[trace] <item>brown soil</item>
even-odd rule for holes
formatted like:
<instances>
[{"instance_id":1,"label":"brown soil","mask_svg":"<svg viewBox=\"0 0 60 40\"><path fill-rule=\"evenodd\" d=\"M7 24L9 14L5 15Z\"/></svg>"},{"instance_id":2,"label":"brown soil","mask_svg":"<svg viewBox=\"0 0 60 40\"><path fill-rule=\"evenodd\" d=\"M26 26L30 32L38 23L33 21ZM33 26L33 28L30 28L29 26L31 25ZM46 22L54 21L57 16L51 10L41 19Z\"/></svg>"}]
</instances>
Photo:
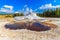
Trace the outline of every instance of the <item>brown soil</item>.
<instances>
[{"instance_id":1,"label":"brown soil","mask_svg":"<svg viewBox=\"0 0 60 40\"><path fill-rule=\"evenodd\" d=\"M51 28L56 28L57 26L57 25L49 23L43 22L42 24L47 26Z\"/></svg>"}]
</instances>

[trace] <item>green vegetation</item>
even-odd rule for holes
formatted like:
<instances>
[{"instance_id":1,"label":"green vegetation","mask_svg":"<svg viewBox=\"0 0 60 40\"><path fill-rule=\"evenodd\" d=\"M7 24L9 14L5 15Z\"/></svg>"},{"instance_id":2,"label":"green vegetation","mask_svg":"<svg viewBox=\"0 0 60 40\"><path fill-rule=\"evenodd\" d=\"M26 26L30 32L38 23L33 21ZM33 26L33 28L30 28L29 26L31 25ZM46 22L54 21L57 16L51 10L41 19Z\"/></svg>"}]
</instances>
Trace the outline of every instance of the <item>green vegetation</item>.
<instances>
[{"instance_id":1,"label":"green vegetation","mask_svg":"<svg viewBox=\"0 0 60 40\"><path fill-rule=\"evenodd\" d=\"M42 14L38 13L37 14L38 16L47 17L60 17L60 8L57 8L54 10L51 9L45 10L44 11Z\"/></svg>"},{"instance_id":2,"label":"green vegetation","mask_svg":"<svg viewBox=\"0 0 60 40\"><path fill-rule=\"evenodd\" d=\"M0 18L12 18L16 16L24 16L24 14L22 13L17 13L11 14L7 13L9 14L0 14Z\"/></svg>"},{"instance_id":3,"label":"green vegetation","mask_svg":"<svg viewBox=\"0 0 60 40\"><path fill-rule=\"evenodd\" d=\"M56 9L53 10L53 9L44 10L43 13L37 13L37 16L44 17L54 17L58 18L59 17L60 19L60 8L56 8ZM0 18L2 16L6 18L9 17L21 16L25 16L24 15L23 13L16 13L12 14L6 13L8 14L0 14Z\"/></svg>"},{"instance_id":4,"label":"green vegetation","mask_svg":"<svg viewBox=\"0 0 60 40\"><path fill-rule=\"evenodd\" d=\"M22 13L15 13L14 15L13 13L13 17L18 16L24 16L24 14Z\"/></svg>"}]
</instances>

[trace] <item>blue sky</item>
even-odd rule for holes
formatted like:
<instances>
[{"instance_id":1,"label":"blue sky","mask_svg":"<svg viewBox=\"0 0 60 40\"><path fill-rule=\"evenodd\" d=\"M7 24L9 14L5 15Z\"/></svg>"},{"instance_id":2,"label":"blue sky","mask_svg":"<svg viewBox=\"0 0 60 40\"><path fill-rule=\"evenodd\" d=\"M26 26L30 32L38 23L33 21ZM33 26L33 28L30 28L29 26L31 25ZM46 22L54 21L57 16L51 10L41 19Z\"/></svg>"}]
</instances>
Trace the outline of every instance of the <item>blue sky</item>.
<instances>
[{"instance_id":1,"label":"blue sky","mask_svg":"<svg viewBox=\"0 0 60 40\"><path fill-rule=\"evenodd\" d=\"M33 10L37 12L41 12L41 10L48 9L49 8L53 8L60 7L60 0L0 0L0 10L6 12L5 9L8 10L5 8L13 8L9 11L12 12L11 10L16 11L22 10L21 11L24 9L24 6L28 6L27 7L32 9Z\"/></svg>"}]
</instances>

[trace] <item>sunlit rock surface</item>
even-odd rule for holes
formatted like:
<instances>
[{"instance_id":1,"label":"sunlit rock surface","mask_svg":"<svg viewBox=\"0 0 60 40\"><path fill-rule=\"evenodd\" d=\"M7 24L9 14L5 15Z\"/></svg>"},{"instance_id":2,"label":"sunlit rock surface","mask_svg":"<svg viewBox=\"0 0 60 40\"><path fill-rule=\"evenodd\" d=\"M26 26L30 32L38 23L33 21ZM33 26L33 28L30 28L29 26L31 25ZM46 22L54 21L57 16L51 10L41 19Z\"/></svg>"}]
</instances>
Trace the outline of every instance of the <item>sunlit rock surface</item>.
<instances>
[{"instance_id":1,"label":"sunlit rock surface","mask_svg":"<svg viewBox=\"0 0 60 40\"><path fill-rule=\"evenodd\" d=\"M55 28L47 31L42 31L40 32L28 30L27 29L15 30L6 29L4 26L6 23L10 23L10 20L6 20L2 19L4 20L0 20L0 40L60 40L60 25L58 24L56 25L59 25ZM59 22L60 22L60 21L59 20ZM50 23L51 23L51 22L50 21ZM54 23L55 23L55 22L54 21Z\"/></svg>"}]
</instances>

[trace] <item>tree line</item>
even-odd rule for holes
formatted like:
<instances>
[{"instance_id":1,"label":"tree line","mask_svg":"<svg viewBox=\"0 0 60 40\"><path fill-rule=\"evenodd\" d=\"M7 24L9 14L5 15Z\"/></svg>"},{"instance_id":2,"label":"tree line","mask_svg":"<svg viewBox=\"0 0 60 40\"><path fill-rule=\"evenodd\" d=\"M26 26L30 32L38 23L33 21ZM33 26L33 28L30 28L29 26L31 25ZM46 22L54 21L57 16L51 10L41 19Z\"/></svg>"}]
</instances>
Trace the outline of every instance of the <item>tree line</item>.
<instances>
[{"instance_id":1,"label":"tree line","mask_svg":"<svg viewBox=\"0 0 60 40\"><path fill-rule=\"evenodd\" d=\"M37 13L36 12L37 16L42 17L60 17L60 8L56 8L56 9L53 10L53 9L44 10L43 13ZM7 14L0 14L0 15L4 16L5 15L5 17L11 17L20 16L24 16L24 13L15 13L11 14L7 13Z\"/></svg>"},{"instance_id":2,"label":"tree line","mask_svg":"<svg viewBox=\"0 0 60 40\"><path fill-rule=\"evenodd\" d=\"M60 8L56 8L56 9L53 10L53 9L44 10L42 14L41 13L37 13L38 16L47 17L60 17Z\"/></svg>"},{"instance_id":3,"label":"tree line","mask_svg":"<svg viewBox=\"0 0 60 40\"><path fill-rule=\"evenodd\" d=\"M16 13L12 14L9 13L5 14L0 14L0 16L3 16L7 18L10 17L20 16L24 16L24 14L22 13Z\"/></svg>"}]
</instances>

